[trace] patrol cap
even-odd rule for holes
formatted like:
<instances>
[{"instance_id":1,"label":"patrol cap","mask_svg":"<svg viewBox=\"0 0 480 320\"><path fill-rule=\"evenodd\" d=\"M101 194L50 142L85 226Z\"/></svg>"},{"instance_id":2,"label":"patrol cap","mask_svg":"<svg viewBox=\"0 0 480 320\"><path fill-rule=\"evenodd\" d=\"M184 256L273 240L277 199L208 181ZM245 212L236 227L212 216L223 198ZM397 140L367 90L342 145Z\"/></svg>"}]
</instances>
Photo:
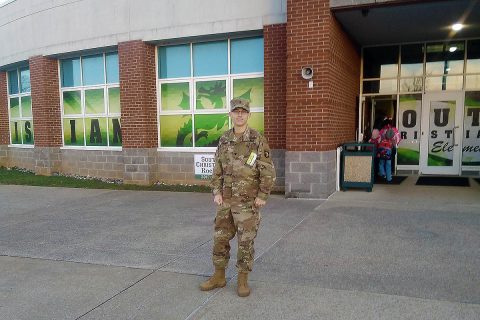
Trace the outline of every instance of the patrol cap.
<instances>
[{"instance_id":1,"label":"patrol cap","mask_svg":"<svg viewBox=\"0 0 480 320\"><path fill-rule=\"evenodd\" d=\"M249 112L250 112L250 110L249 101L245 99L241 98L235 98L230 101L231 108L231 112L232 111L238 108L241 108Z\"/></svg>"}]
</instances>

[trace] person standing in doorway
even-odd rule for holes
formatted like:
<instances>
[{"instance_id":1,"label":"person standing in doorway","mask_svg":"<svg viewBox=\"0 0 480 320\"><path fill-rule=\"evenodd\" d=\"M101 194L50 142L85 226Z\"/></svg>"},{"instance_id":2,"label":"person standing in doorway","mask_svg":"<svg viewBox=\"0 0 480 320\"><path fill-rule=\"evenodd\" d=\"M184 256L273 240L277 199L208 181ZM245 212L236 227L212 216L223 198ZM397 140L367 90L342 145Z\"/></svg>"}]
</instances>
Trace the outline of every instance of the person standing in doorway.
<instances>
[{"instance_id":1,"label":"person standing in doorway","mask_svg":"<svg viewBox=\"0 0 480 320\"><path fill-rule=\"evenodd\" d=\"M386 118L383 123L382 128L379 133L380 137L380 141L378 145L379 167L379 175L386 179L389 184L392 180L392 161L396 154L397 146L401 140L400 135L398 131L392 124L392 119Z\"/></svg>"},{"instance_id":2,"label":"person standing in doorway","mask_svg":"<svg viewBox=\"0 0 480 320\"><path fill-rule=\"evenodd\" d=\"M268 144L266 138L257 131L248 127L247 122L250 116L250 108L248 100L236 98L230 101L231 110L229 114L233 124L233 128L224 133L220 139L215 156L215 165L211 182L215 203L217 207L214 229L213 264L216 272L206 281L200 284L200 290L205 291L226 286L225 272L230 256L230 242L237 234L238 246L237 260L238 278L237 294L243 298L250 294L250 289L248 285L248 275L252 270L254 255L254 242L261 219L260 210L264 205L274 185L276 176Z\"/></svg>"},{"instance_id":3,"label":"person standing in doorway","mask_svg":"<svg viewBox=\"0 0 480 320\"><path fill-rule=\"evenodd\" d=\"M375 176L378 175L379 165L379 156L377 150L378 152L378 146L380 142L381 138L380 137L379 130L377 129L373 129L371 135L370 140L369 138L368 143L370 143L374 144L374 148L373 149L375 153L374 160L374 174Z\"/></svg>"}]
</instances>

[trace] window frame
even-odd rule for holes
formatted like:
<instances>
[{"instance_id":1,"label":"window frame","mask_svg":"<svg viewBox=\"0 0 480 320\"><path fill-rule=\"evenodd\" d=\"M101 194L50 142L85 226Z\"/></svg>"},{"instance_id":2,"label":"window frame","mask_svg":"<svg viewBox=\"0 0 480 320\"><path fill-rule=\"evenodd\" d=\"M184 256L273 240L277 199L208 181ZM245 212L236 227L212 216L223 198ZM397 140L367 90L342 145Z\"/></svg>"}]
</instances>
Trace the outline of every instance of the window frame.
<instances>
[{"instance_id":1,"label":"window frame","mask_svg":"<svg viewBox=\"0 0 480 320\"><path fill-rule=\"evenodd\" d=\"M468 60L469 62L468 54L469 44L474 41L479 43L480 46L480 38L477 39L471 39L466 41L465 46L465 53L464 74L464 91L480 91L480 86L478 87L468 87L469 83L470 85L468 78L473 77L479 77L480 79L480 70L477 72L468 72L467 67L468 69Z\"/></svg>"},{"instance_id":2,"label":"window frame","mask_svg":"<svg viewBox=\"0 0 480 320\"><path fill-rule=\"evenodd\" d=\"M195 147L195 115L224 114L228 114L230 110L229 102L233 97L233 81L237 79L241 79L264 78L264 71L260 72L256 72L231 74L231 41L239 38L222 39L227 41L227 48L228 74L222 75L202 76L194 77L193 45L198 42L179 43L174 45L188 44L190 47L190 76L177 78L160 78L160 67L158 58L160 45L156 46L155 54L156 64L156 68L155 72L157 77L156 81L157 97L157 114L158 132L157 132L158 146L157 151L190 152L215 152L216 147ZM192 122L192 138L193 140L192 147L166 147L161 145L161 124L160 117L169 115L187 115L191 116ZM226 80L226 95L225 108L221 109L196 109L196 83L203 81L215 81L218 80ZM189 83L189 95L190 108L187 110L178 110L162 111L161 85L165 83ZM264 106L260 107L252 107L250 113L264 113ZM231 120L229 116L228 123L228 129L232 128ZM219 39L208 41L201 41L202 43L213 42L218 42ZM246 39L255 37L244 37Z\"/></svg>"},{"instance_id":3,"label":"window frame","mask_svg":"<svg viewBox=\"0 0 480 320\"><path fill-rule=\"evenodd\" d=\"M62 145L61 149L88 150L98 150L121 151L123 146L110 146L110 119L117 118L121 120L121 112L110 113L109 89L116 88L120 89L120 82L108 83L107 74L107 64L106 57L108 54L115 53L118 55L118 51L106 51L101 53L103 60L103 76L104 82L103 84L83 85L84 81L83 72L83 58L86 57L99 55L100 53L76 56L58 60L58 67L61 115L62 129ZM87 142L86 120L91 118L106 119L106 146L89 146ZM62 61L79 58L80 62L79 66L80 78L80 86L62 87ZM65 134L64 121L70 119L82 119L83 129L83 146L75 145L65 145ZM98 89L103 89L103 112L94 114L86 112L86 102L85 93L89 90L95 90ZM77 92L80 91L80 100L81 114L65 114L64 101L64 92Z\"/></svg>"},{"instance_id":4,"label":"window frame","mask_svg":"<svg viewBox=\"0 0 480 320\"><path fill-rule=\"evenodd\" d=\"M9 137L9 147L22 148L35 148L35 129L33 121L33 113L31 91L31 83L30 86L30 91L22 92L21 83L21 74L20 70L30 69L29 66L22 65L10 70L6 72L7 97L8 115ZM29 120L32 124L32 134L33 140L31 144L24 143L24 132L23 128L20 128L20 133L21 143L13 143L12 130L12 122L16 121L20 122L24 122ZM17 75L17 79L18 93L14 94L10 94L10 80L9 73L15 71ZM27 117L23 116L22 105L22 98L26 97L30 97L30 108L32 115ZM11 99L15 99L16 98L18 99L19 117L12 117L11 112Z\"/></svg>"}]
</instances>

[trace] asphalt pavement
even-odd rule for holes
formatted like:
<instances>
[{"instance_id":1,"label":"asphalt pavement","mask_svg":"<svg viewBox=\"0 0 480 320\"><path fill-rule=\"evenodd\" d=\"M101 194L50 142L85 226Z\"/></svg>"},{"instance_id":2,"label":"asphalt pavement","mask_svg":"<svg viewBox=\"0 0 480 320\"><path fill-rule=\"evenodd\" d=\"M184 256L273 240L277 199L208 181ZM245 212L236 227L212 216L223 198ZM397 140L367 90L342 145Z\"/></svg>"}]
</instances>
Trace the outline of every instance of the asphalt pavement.
<instances>
[{"instance_id":1,"label":"asphalt pavement","mask_svg":"<svg viewBox=\"0 0 480 320\"><path fill-rule=\"evenodd\" d=\"M227 273L227 287L208 292L201 292L197 286L213 272L211 258L214 205L210 194L139 191L94 190L0 185L0 320L39 319L223 319L433 319L437 320L480 319L480 185L470 178L470 187L415 186L415 177L410 177L400 185L375 185L372 193L359 190L339 192L324 200L285 199L277 195L272 196L262 213L262 222L256 242L256 257L250 283L253 292L247 299L236 296L236 238L232 243L232 257Z\"/></svg>"}]
</instances>

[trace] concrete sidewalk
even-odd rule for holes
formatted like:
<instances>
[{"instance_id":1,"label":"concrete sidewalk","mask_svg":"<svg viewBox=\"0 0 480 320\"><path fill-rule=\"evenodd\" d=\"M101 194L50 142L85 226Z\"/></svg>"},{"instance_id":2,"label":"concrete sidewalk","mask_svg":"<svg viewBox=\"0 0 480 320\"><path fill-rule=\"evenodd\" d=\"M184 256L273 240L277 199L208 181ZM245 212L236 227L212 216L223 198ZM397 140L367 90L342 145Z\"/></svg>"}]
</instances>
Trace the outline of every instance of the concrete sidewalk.
<instances>
[{"instance_id":1,"label":"concrete sidewalk","mask_svg":"<svg viewBox=\"0 0 480 320\"><path fill-rule=\"evenodd\" d=\"M211 255L214 208L210 194L95 190L14 186L0 186L0 319L302 319L480 319L480 186L471 179L471 187L430 187L414 185L414 178L410 177L400 185L376 185L373 192L356 191L338 192L327 200L296 200L273 196L262 213L263 219L256 245L256 260L251 278L252 295L247 298L237 298L234 257L227 274L230 280L226 287L212 292L201 292L197 286L212 272ZM237 256L234 244L232 257Z\"/></svg>"}]
</instances>

